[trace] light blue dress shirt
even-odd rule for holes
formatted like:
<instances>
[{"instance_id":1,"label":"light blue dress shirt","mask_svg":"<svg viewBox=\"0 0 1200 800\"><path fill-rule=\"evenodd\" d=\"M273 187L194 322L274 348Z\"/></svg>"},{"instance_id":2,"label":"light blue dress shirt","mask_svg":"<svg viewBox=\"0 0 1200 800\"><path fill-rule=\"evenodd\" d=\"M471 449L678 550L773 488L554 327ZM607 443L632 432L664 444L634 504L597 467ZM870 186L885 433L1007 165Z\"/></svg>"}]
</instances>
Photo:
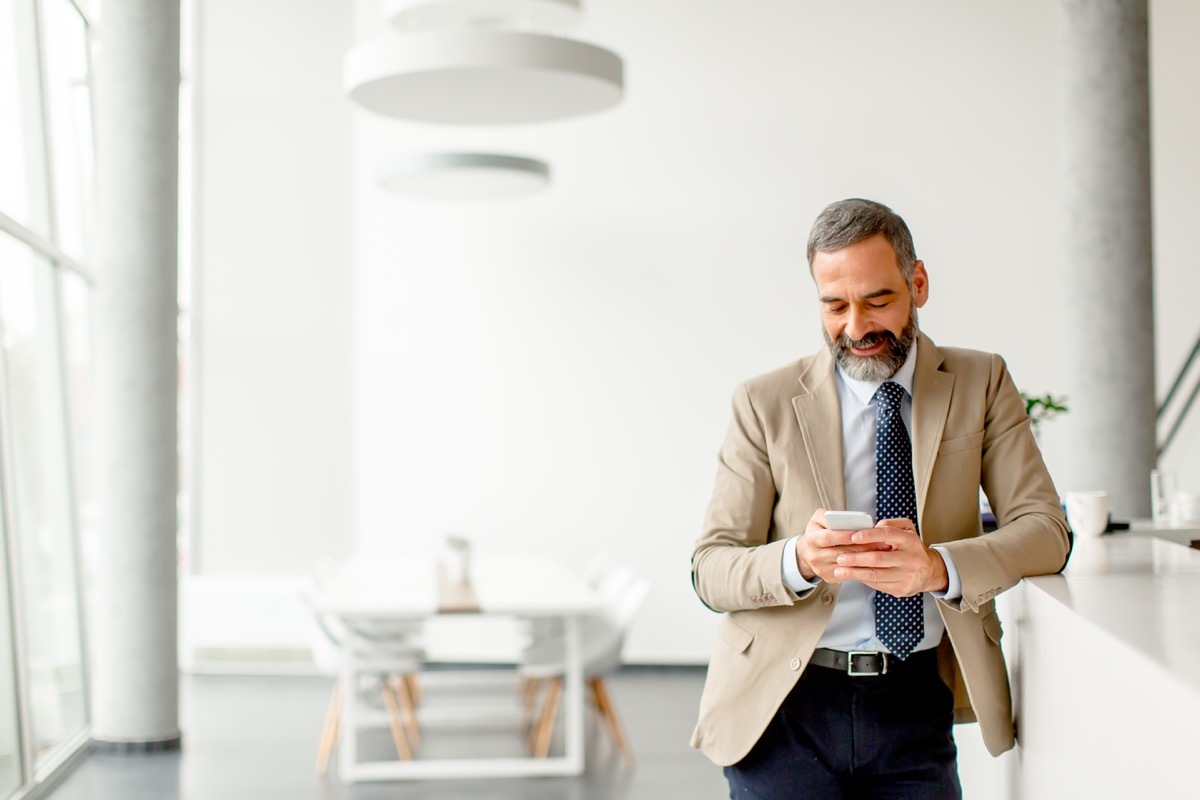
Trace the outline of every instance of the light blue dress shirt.
<instances>
[{"instance_id":1,"label":"light blue dress shirt","mask_svg":"<svg viewBox=\"0 0 1200 800\"><path fill-rule=\"evenodd\" d=\"M874 519L876 504L876 476L875 453L876 407L874 396L882 382L866 382L849 378L838 366L836 377L841 412L846 510L867 512ZM817 646L846 651L889 651L875 636L874 590L858 581L850 580L843 583L828 625ZM951 557L944 548L933 546L945 562L949 581L946 592L928 592L924 594L924 636L915 649L920 650L936 647L945 629L934 598L955 599L961 598L961 580ZM807 582L801 574L796 559L797 537L792 537L785 545L782 565L784 582L801 596L823 583L819 578ZM907 390L901 408L903 421L911 436L912 390L918 347L915 341L906 360L892 379Z\"/></svg>"}]
</instances>

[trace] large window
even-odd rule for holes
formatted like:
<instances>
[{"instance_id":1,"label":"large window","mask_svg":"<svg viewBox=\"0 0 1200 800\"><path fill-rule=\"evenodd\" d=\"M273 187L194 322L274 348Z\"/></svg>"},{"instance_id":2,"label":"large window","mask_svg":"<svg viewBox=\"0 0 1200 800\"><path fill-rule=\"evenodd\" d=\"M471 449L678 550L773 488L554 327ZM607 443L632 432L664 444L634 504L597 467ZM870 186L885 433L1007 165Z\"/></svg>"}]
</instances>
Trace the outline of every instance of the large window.
<instances>
[{"instance_id":1,"label":"large window","mask_svg":"<svg viewBox=\"0 0 1200 800\"><path fill-rule=\"evenodd\" d=\"M48 261L10 239L0 243L0 317L3 321L4 395L4 437L10 453L9 536L14 541L19 575L18 623L24 634L23 668L27 677L33 751L39 758L86 725L79 611L79 589L69 469L61 350L56 330L56 292L53 268Z\"/></svg>"},{"instance_id":2,"label":"large window","mask_svg":"<svg viewBox=\"0 0 1200 800\"><path fill-rule=\"evenodd\" d=\"M88 337L87 233L92 209L93 161L88 20L71 0L0 0L0 800L45 781L87 737L88 707L80 571L78 490L91 491L85 471L76 469L73 453L87 457Z\"/></svg>"}]
</instances>

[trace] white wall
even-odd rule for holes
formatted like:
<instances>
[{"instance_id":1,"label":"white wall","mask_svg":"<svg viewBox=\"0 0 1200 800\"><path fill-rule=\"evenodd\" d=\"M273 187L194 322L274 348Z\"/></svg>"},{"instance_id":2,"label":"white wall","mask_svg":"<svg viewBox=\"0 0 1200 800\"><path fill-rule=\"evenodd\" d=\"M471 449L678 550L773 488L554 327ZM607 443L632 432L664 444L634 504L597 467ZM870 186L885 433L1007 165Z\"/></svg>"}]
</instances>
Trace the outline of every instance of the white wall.
<instances>
[{"instance_id":1,"label":"white wall","mask_svg":"<svg viewBox=\"0 0 1200 800\"><path fill-rule=\"evenodd\" d=\"M200 14L197 75L200 214L198 221L200 287L194 299L202 326L199 338L199 530L193 545L194 566L204 575L290 575L307 573L316 558L342 555L350 547L352 524L352 325L353 259L352 134L350 110L340 90L340 61L353 38L349 10L338 2L267 0L197 0Z\"/></svg>"},{"instance_id":2,"label":"white wall","mask_svg":"<svg viewBox=\"0 0 1200 800\"><path fill-rule=\"evenodd\" d=\"M1196 43L1200 38L1200 4L1160 0L1151 3L1151 111L1154 128L1153 153L1155 280L1157 372L1160 399L1164 396L1200 334L1200 319L1191 300L1200 281L1200 260L1192 233L1200 213L1200 159L1196 152L1196 143L1200 138L1200 95L1194 90L1198 64ZM1200 404L1192 412L1162 460L1161 467L1172 474L1180 488L1200 493Z\"/></svg>"},{"instance_id":3,"label":"white wall","mask_svg":"<svg viewBox=\"0 0 1200 800\"><path fill-rule=\"evenodd\" d=\"M1072 298L1063 273L1056 168L1054 3L873 3L592 0L576 37L613 48L627 61L627 99L615 110L575 120L507 128L461 128L400 123L354 109L339 93L341 60L350 42L382 32L376 0L339 3L246 4L209 0L206 12L205 161L203 526L200 552L205 572L299 574L316 558L355 547L372 553L433 549L445 532L466 533L481 553L539 548L580 566L598 549L624 556L656 582L626 654L644 662L705 662L715 619L692 595L687 573L735 383L822 346L803 251L809 224L824 203L853 194L882 199L906 216L931 275L932 295L921 324L938 342L1005 353L1019 386L1033 392L1061 391L1060 308ZM1188 3L1153 4L1156 227L1160 390L1200 330L1187 303L1198 282L1190 254L1200 101L1190 87L1200 11ZM555 185L545 194L510 202L459 205L410 201L375 189L375 164L398 153L459 147L546 156L555 170ZM1167 462L1184 484L1200 490L1199 422L1192 422ZM1066 439L1052 422L1042 437L1060 491L1072 488Z\"/></svg>"}]
</instances>

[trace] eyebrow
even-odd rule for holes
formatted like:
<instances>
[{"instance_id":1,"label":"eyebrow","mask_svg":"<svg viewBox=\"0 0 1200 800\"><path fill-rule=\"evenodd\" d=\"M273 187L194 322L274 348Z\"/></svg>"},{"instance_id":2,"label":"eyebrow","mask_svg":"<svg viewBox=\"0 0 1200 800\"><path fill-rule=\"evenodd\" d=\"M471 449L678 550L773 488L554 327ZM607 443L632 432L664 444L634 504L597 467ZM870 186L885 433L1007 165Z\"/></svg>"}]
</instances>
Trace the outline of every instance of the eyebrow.
<instances>
[{"instance_id":1,"label":"eyebrow","mask_svg":"<svg viewBox=\"0 0 1200 800\"><path fill-rule=\"evenodd\" d=\"M882 288L869 293L863 296L863 299L872 299L889 296L893 296L899 293L895 290L891 289ZM843 298L831 296L823 296L819 298L821 303L827 303L846 302Z\"/></svg>"}]
</instances>

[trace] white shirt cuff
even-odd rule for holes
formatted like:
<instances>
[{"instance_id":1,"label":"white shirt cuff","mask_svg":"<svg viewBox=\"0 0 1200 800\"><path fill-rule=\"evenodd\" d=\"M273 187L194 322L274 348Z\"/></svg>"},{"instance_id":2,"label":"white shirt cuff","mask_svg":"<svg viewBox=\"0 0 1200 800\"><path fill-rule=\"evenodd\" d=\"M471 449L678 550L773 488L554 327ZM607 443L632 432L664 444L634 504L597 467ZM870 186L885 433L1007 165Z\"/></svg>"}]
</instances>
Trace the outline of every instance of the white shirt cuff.
<instances>
[{"instance_id":1,"label":"white shirt cuff","mask_svg":"<svg viewBox=\"0 0 1200 800\"><path fill-rule=\"evenodd\" d=\"M930 591L931 596L939 599L952 600L961 599L962 595L961 579L951 556L944 547L935 545L930 548L934 550L942 557L946 567L948 578L948 586L944 592Z\"/></svg>"},{"instance_id":2,"label":"white shirt cuff","mask_svg":"<svg viewBox=\"0 0 1200 800\"><path fill-rule=\"evenodd\" d=\"M802 594L812 590L823 582L818 578L813 583L805 579L800 571L796 556L796 549L799 536L788 539L785 544L782 561L782 575L784 583L796 593Z\"/></svg>"}]
</instances>

